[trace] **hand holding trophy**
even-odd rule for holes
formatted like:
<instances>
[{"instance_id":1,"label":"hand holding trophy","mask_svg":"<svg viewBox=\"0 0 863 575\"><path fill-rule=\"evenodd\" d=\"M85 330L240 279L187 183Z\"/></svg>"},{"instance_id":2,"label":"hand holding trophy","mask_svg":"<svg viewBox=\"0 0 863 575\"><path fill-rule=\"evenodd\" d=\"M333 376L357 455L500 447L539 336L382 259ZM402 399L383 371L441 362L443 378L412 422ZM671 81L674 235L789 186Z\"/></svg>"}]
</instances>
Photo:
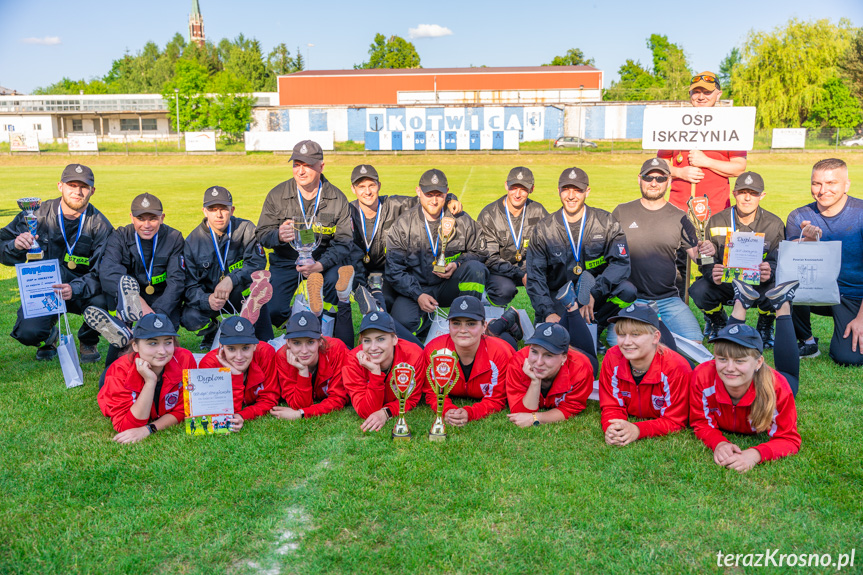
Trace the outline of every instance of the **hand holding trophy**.
<instances>
[{"instance_id":1,"label":"hand holding trophy","mask_svg":"<svg viewBox=\"0 0 863 575\"><path fill-rule=\"evenodd\" d=\"M295 265L300 266L314 265L315 261L312 255L314 251L320 244L322 239L322 235L320 231L321 227L317 219L313 218L311 222L307 223L303 221L293 220L294 232L294 236L291 245L299 253Z\"/></svg>"},{"instance_id":2,"label":"hand holding trophy","mask_svg":"<svg viewBox=\"0 0 863 575\"><path fill-rule=\"evenodd\" d=\"M699 197L691 196L687 202L689 219L693 224L696 230L698 239L700 242L705 240L706 234L706 226L711 214L708 197L704 196ZM701 256L698 260L698 266L704 266L713 264L714 260L712 256Z\"/></svg>"},{"instance_id":3,"label":"hand holding trophy","mask_svg":"<svg viewBox=\"0 0 863 575\"><path fill-rule=\"evenodd\" d=\"M444 400L456 383L459 376L458 363L458 357L454 350L444 349L432 351L427 372L428 382L437 398L436 419L429 433L429 441L442 441L446 440L447 435L443 417Z\"/></svg>"},{"instance_id":4,"label":"hand holding trophy","mask_svg":"<svg viewBox=\"0 0 863 575\"><path fill-rule=\"evenodd\" d=\"M410 440L412 435L404 417L405 413L405 405L408 398L416 388L415 369L412 365L403 362L393 366L390 387L399 403L399 409L398 418L393 428L392 435L392 440Z\"/></svg>"},{"instance_id":5,"label":"hand holding trophy","mask_svg":"<svg viewBox=\"0 0 863 575\"><path fill-rule=\"evenodd\" d=\"M28 231L34 237L33 242L26 254L26 261L40 260L44 257L44 253L36 240L37 230L37 217L32 213L38 209L41 203L41 198L29 197L16 200L20 209L25 212L24 218L28 226Z\"/></svg>"},{"instance_id":6,"label":"hand holding trophy","mask_svg":"<svg viewBox=\"0 0 863 575\"><path fill-rule=\"evenodd\" d=\"M441 218L438 234L440 239L440 248L433 270L436 273L445 273L447 264L445 253L447 244L452 238L454 234L456 219L450 216L446 216Z\"/></svg>"}]
</instances>

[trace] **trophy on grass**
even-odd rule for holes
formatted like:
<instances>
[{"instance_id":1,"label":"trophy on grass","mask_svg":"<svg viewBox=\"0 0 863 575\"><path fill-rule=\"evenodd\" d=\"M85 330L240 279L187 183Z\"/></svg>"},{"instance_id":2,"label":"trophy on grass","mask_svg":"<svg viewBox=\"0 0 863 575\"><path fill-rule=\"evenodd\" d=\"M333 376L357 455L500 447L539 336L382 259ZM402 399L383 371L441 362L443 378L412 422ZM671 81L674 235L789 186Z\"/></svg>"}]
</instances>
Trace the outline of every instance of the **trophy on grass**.
<instances>
[{"instance_id":1,"label":"trophy on grass","mask_svg":"<svg viewBox=\"0 0 863 575\"><path fill-rule=\"evenodd\" d=\"M691 196L687 202L689 218L696 230L699 241L704 241L706 237L706 226L711 214L708 197L704 196L699 197ZM698 260L699 267L714 264L714 259L710 256L700 256Z\"/></svg>"},{"instance_id":2,"label":"trophy on grass","mask_svg":"<svg viewBox=\"0 0 863 575\"><path fill-rule=\"evenodd\" d=\"M437 398L436 419L429 433L429 440L434 441L446 441L447 434L443 418L443 410L445 398L457 382L459 376L458 365L458 357L455 351L445 348L440 350L436 350L431 353L430 361L427 372L428 383Z\"/></svg>"},{"instance_id":3,"label":"trophy on grass","mask_svg":"<svg viewBox=\"0 0 863 575\"><path fill-rule=\"evenodd\" d=\"M314 219L309 223L302 221L293 221L294 233L294 238L291 242L292 247L299 253L296 262L297 266L313 265L316 262L312 256L313 251L320 245L322 238L321 227L318 220Z\"/></svg>"},{"instance_id":4,"label":"trophy on grass","mask_svg":"<svg viewBox=\"0 0 863 575\"><path fill-rule=\"evenodd\" d=\"M454 234L455 226L455 218L450 216L446 216L441 218L438 234L440 241L440 250L433 269L435 273L445 273L447 264L445 253L447 244Z\"/></svg>"},{"instance_id":5,"label":"trophy on grass","mask_svg":"<svg viewBox=\"0 0 863 575\"><path fill-rule=\"evenodd\" d=\"M412 436L411 432L405 420L405 405L408 398L416 388L415 369L412 365L404 362L395 365L392 369L392 374L390 382L390 387L399 403L399 409L398 418L392 431L392 440L410 440Z\"/></svg>"},{"instance_id":6,"label":"trophy on grass","mask_svg":"<svg viewBox=\"0 0 863 575\"><path fill-rule=\"evenodd\" d=\"M29 233L34 237L33 242L26 254L26 261L40 260L44 257L44 253L35 238L37 234L37 217L32 213L38 209L41 203L41 198L29 197L16 200L20 209L25 212L24 219L28 225Z\"/></svg>"}]
</instances>

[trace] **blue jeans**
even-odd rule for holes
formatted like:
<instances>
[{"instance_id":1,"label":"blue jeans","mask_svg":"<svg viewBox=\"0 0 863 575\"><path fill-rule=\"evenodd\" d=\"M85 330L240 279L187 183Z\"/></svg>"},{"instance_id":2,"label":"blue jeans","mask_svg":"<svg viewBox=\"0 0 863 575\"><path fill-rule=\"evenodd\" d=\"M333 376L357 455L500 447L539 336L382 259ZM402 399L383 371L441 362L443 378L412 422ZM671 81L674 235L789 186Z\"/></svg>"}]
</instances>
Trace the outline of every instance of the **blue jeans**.
<instances>
[{"instance_id":1,"label":"blue jeans","mask_svg":"<svg viewBox=\"0 0 863 575\"><path fill-rule=\"evenodd\" d=\"M702 330L697 320L688 306L678 297L655 300L659 310L659 315L662 321L671 332L688 339L698 342L703 340ZM609 329L606 336L609 347L616 345L617 337L613 329ZM635 303L647 304L648 300L638 298Z\"/></svg>"}]
</instances>

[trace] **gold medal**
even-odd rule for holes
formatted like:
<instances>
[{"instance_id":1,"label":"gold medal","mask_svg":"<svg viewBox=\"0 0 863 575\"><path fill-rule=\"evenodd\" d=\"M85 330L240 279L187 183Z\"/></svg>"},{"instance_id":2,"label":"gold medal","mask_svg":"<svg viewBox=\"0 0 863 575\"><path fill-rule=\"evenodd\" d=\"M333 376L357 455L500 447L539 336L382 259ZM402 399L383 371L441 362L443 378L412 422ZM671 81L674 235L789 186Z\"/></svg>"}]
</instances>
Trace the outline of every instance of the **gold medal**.
<instances>
[{"instance_id":1,"label":"gold medal","mask_svg":"<svg viewBox=\"0 0 863 575\"><path fill-rule=\"evenodd\" d=\"M152 295L155 293L155 289L152 285L148 285L145 289L146 294L151 295Z\"/></svg>"},{"instance_id":2,"label":"gold medal","mask_svg":"<svg viewBox=\"0 0 863 575\"><path fill-rule=\"evenodd\" d=\"M367 264L370 263L370 257L368 253L363 257L363 262Z\"/></svg>"},{"instance_id":3,"label":"gold medal","mask_svg":"<svg viewBox=\"0 0 863 575\"><path fill-rule=\"evenodd\" d=\"M220 282L224 280L226 276L224 275L220 275L219 282L220 280Z\"/></svg>"},{"instance_id":4,"label":"gold medal","mask_svg":"<svg viewBox=\"0 0 863 575\"><path fill-rule=\"evenodd\" d=\"M678 164L682 163L683 162L683 158L682 153L679 153L676 159Z\"/></svg>"},{"instance_id":5,"label":"gold medal","mask_svg":"<svg viewBox=\"0 0 863 575\"><path fill-rule=\"evenodd\" d=\"M67 267L71 270L72 270L76 269L77 265L75 262L70 260L70 261L67 262Z\"/></svg>"},{"instance_id":6,"label":"gold medal","mask_svg":"<svg viewBox=\"0 0 863 575\"><path fill-rule=\"evenodd\" d=\"M515 255L515 258L516 262L521 262L522 258L522 255L518 250Z\"/></svg>"},{"instance_id":7,"label":"gold medal","mask_svg":"<svg viewBox=\"0 0 863 575\"><path fill-rule=\"evenodd\" d=\"M577 275L577 276L582 274L583 273L583 269L580 265L576 264L576 265L573 269L574 274Z\"/></svg>"}]
</instances>

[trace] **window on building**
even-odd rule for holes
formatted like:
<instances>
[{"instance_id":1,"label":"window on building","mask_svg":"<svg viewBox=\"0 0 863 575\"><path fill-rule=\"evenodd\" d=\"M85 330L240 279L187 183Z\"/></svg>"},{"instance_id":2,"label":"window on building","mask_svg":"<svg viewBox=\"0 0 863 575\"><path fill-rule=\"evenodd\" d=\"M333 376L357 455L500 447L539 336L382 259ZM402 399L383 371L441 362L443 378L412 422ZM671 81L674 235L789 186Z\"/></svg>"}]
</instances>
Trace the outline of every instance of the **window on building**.
<instances>
[{"instance_id":1,"label":"window on building","mask_svg":"<svg viewBox=\"0 0 863 575\"><path fill-rule=\"evenodd\" d=\"M14 132L15 130L15 129L14 125L10 124L6 124L8 125L4 125L4 130L10 132Z\"/></svg>"},{"instance_id":2,"label":"window on building","mask_svg":"<svg viewBox=\"0 0 863 575\"><path fill-rule=\"evenodd\" d=\"M42 125L40 124L33 124L33 129L37 131L41 131L42 129Z\"/></svg>"},{"instance_id":3,"label":"window on building","mask_svg":"<svg viewBox=\"0 0 863 575\"><path fill-rule=\"evenodd\" d=\"M142 129L145 131L157 131L157 120L154 118L150 119L142 119Z\"/></svg>"},{"instance_id":4,"label":"window on building","mask_svg":"<svg viewBox=\"0 0 863 575\"><path fill-rule=\"evenodd\" d=\"M139 126L138 119L134 118L135 119L120 118L120 131L139 131Z\"/></svg>"},{"instance_id":5,"label":"window on building","mask_svg":"<svg viewBox=\"0 0 863 575\"><path fill-rule=\"evenodd\" d=\"M83 132L83 121L80 119L73 119L72 122L72 132Z\"/></svg>"}]
</instances>

